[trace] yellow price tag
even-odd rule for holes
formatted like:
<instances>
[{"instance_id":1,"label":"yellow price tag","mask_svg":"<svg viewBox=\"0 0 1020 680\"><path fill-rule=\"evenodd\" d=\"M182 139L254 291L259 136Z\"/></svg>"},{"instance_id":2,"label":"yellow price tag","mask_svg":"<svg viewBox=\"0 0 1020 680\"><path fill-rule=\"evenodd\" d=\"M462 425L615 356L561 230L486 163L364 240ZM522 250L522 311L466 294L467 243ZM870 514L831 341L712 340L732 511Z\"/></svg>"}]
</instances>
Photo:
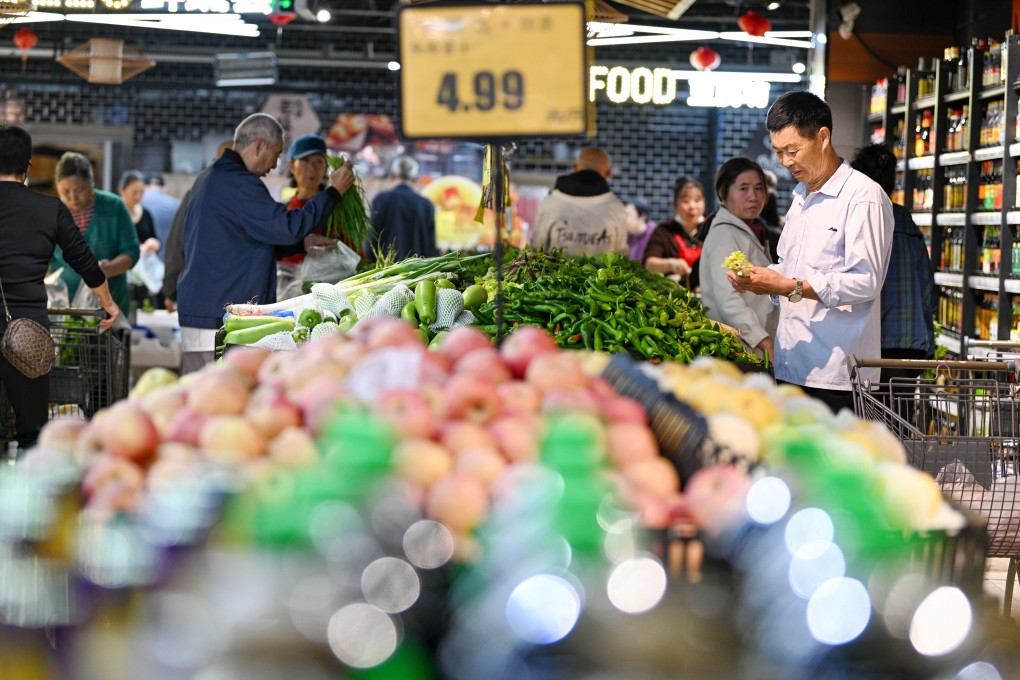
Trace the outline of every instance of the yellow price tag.
<instances>
[{"instance_id":1,"label":"yellow price tag","mask_svg":"<svg viewBox=\"0 0 1020 680\"><path fill-rule=\"evenodd\" d=\"M583 5L576 3L478 5L445 7L411 6L402 8L398 16L402 135L408 138L487 138L583 134L587 127L585 21Z\"/></svg>"}]
</instances>

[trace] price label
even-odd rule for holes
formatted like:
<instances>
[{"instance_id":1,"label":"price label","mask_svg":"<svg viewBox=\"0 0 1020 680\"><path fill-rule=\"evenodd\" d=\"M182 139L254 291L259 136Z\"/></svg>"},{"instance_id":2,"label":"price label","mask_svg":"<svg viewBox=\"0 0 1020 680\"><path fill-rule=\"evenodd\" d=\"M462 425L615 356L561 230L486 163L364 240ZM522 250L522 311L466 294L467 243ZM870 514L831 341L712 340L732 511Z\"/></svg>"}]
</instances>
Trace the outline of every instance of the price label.
<instances>
[{"instance_id":1,"label":"price label","mask_svg":"<svg viewBox=\"0 0 1020 680\"><path fill-rule=\"evenodd\" d=\"M584 6L576 3L477 5L441 7L405 6L398 14L402 134L409 138L488 138L584 134L587 120Z\"/></svg>"}]
</instances>

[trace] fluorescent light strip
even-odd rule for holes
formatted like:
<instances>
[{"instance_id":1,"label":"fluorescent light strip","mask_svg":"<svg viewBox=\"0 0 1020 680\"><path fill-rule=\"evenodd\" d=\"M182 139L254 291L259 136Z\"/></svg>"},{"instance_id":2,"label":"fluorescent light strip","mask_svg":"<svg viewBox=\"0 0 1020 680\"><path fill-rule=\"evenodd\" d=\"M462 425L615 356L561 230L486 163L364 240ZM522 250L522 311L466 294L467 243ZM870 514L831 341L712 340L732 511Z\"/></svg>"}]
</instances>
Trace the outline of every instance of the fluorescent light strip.
<instances>
[{"instance_id":1,"label":"fluorescent light strip","mask_svg":"<svg viewBox=\"0 0 1020 680\"><path fill-rule=\"evenodd\" d=\"M802 30L798 31L769 31L765 33L765 37L774 38L805 38L809 39L813 37L813 33L808 30Z\"/></svg>"},{"instance_id":2,"label":"fluorescent light strip","mask_svg":"<svg viewBox=\"0 0 1020 680\"><path fill-rule=\"evenodd\" d=\"M626 26L634 32L667 35L687 36L692 36L704 39L710 39L718 37L719 33L714 31L710 31L691 29L675 28L633 24L626 24Z\"/></svg>"},{"instance_id":3,"label":"fluorescent light strip","mask_svg":"<svg viewBox=\"0 0 1020 680\"><path fill-rule=\"evenodd\" d=\"M641 36L614 38L594 38L587 41L587 45L594 46L622 45L633 44L660 43L669 42L702 41L707 39L700 37L685 37L660 35L658 36Z\"/></svg>"},{"instance_id":4,"label":"fluorescent light strip","mask_svg":"<svg viewBox=\"0 0 1020 680\"><path fill-rule=\"evenodd\" d=\"M704 78L745 81L750 80L795 83L800 82L804 79L800 75L791 73L742 71L733 72L701 71L691 71L673 70L672 76L679 80L686 80Z\"/></svg>"},{"instance_id":5,"label":"fluorescent light strip","mask_svg":"<svg viewBox=\"0 0 1020 680\"><path fill-rule=\"evenodd\" d=\"M182 31L228 35L243 37L258 37L260 33L257 25L231 21L208 21L211 17L206 15L195 16L191 18L186 15L178 15L171 20L143 20L126 18L119 15L111 15L66 15L65 19L72 22L114 25L129 27Z\"/></svg>"},{"instance_id":6,"label":"fluorescent light strip","mask_svg":"<svg viewBox=\"0 0 1020 680\"><path fill-rule=\"evenodd\" d=\"M740 42L744 42L801 48L810 49L814 45L810 42L793 40L781 38L755 37L743 32L724 32L719 34L720 39Z\"/></svg>"},{"instance_id":7,"label":"fluorescent light strip","mask_svg":"<svg viewBox=\"0 0 1020 680\"><path fill-rule=\"evenodd\" d=\"M15 18L9 22L13 24L22 23L38 23L60 21L64 21L64 15L56 13L32 11L25 16Z\"/></svg>"}]
</instances>

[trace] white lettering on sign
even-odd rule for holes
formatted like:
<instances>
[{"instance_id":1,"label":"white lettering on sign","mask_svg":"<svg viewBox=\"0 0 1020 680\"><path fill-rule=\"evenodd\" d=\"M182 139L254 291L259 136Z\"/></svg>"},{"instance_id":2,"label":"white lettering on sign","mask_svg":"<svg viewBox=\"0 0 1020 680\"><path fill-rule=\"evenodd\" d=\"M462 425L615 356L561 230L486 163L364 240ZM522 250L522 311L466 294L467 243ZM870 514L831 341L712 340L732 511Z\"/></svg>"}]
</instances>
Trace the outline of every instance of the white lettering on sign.
<instances>
[{"instance_id":1,"label":"white lettering on sign","mask_svg":"<svg viewBox=\"0 0 1020 680\"><path fill-rule=\"evenodd\" d=\"M615 103L625 103L628 99L641 104L653 103L662 105L672 103L676 97L676 76L674 70L663 68L650 69L643 66L632 71L620 66L609 68L598 64L590 67L589 80L589 95L591 101L595 101L597 91L604 90L608 98Z\"/></svg>"},{"instance_id":2,"label":"white lettering on sign","mask_svg":"<svg viewBox=\"0 0 1020 680\"><path fill-rule=\"evenodd\" d=\"M689 106L728 108L766 108L768 104L771 87L770 82L801 82L801 77L797 74L741 72L704 72L642 67L631 69L621 66L591 65L589 73L589 99L594 102L599 91L603 91L610 101L619 104L630 101L639 104L667 105L675 101L677 96L677 80L688 80L690 92L686 102Z\"/></svg>"}]
</instances>

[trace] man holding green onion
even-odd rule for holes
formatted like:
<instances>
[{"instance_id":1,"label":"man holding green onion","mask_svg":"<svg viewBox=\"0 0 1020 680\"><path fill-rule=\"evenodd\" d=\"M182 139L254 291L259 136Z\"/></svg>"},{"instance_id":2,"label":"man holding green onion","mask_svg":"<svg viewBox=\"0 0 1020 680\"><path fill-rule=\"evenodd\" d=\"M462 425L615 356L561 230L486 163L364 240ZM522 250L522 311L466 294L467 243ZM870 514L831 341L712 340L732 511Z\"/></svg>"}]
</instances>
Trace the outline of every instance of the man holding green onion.
<instances>
[{"instance_id":1,"label":"man holding green onion","mask_svg":"<svg viewBox=\"0 0 1020 680\"><path fill-rule=\"evenodd\" d=\"M289 210L274 199L261 179L276 167L284 146L283 129L279 122L268 114L256 113L245 119L235 131L233 144L193 186L184 221L184 267L179 279L177 295L182 347L182 373L193 372L214 359L215 331L221 326L225 305L245 301L274 302L276 293L274 247L295 243L311 233L353 184L355 178L348 164L330 174L328 187L299 210Z\"/></svg>"}]
</instances>

